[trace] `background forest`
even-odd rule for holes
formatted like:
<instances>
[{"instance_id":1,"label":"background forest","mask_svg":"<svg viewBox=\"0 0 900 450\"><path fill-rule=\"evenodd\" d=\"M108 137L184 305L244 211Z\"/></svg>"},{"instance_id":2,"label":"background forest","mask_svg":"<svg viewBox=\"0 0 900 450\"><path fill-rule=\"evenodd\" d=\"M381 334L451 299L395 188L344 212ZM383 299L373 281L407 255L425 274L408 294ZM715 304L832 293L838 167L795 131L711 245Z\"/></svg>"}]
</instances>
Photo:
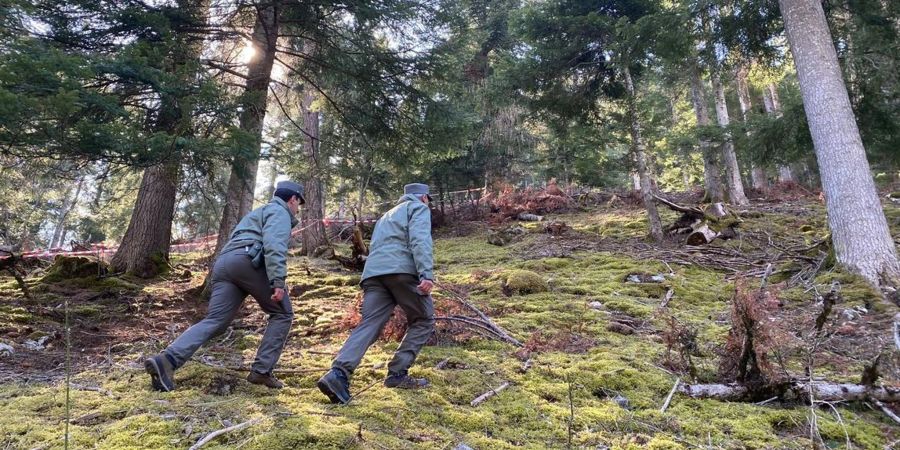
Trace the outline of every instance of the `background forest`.
<instances>
[{"instance_id":1,"label":"background forest","mask_svg":"<svg viewBox=\"0 0 900 450\"><path fill-rule=\"evenodd\" d=\"M420 448L425 449L608 448L898 448L900 441L900 261L900 2L886 0L0 0L0 410L0 448ZM276 392L243 381L265 327L265 314L252 304L177 374L177 392L152 392L141 362L205 314L208 270L239 218L270 199L275 182L286 177L305 184L305 199L289 252L287 281L295 314L285 353L275 372L287 386ZM395 316L355 374L350 406L331 406L314 385L359 317L359 274L372 224L412 181L431 185L437 331L411 371L434 382L427 390L401 393L380 387L388 358L406 329L403 315Z\"/></svg>"}]
</instances>

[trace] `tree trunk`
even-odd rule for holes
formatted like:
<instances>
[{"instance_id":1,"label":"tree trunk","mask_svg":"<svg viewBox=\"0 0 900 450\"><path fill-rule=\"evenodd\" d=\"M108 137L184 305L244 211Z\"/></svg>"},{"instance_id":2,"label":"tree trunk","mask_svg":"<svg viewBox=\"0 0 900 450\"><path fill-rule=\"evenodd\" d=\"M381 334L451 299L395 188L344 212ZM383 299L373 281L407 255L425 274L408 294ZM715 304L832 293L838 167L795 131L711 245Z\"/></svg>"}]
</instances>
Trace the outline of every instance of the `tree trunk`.
<instances>
[{"instance_id":1,"label":"tree trunk","mask_svg":"<svg viewBox=\"0 0 900 450\"><path fill-rule=\"evenodd\" d=\"M171 231L180 167L176 161L148 167L144 172L129 225L118 249L112 259L111 264L113 271L122 271L141 277L150 278L164 270L164 263L168 260Z\"/></svg>"},{"instance_id":2,"label":"tree trunk","mask_svg":"<svg viewBox=\"0 0 900 450\"><path fill-rule=\"evenodd\" d=\"M172 225L180 173L180 156L173 141L171 149L176 150L162 163L145 169L127 230L111 262L112 271L122 271L141 277L151 278L164 270L164 263L168 260ZM154 132L166 133L172 141L192 133L191 111L187 110L189 106L181 103L178 93L169 92L161 95L160 108L154 124ZM190 83L195 72L184 69L186 65L197 64L202 50L200 40L185 33L171 57L170 73L182 77L181 82ZM195 14L184 26L189 27L206 25L209 0L183 0L178 2L180 7Z\"/></svg>"},{"instance_id":3,"label":"tree trunk","mask_svg":"<svg viewBox=\"0 0 900 450\"><path fill-rule=\"evenodd\" d=\"M900 265L875 186L844 83L821 3L816 0L779 0L791 49L797 69L803 102L820 169L822 184L826 198L827 215L837 261L853 272L857 272L873 284L896 284L900 278Z\"/></svg>"},{"instance_id":4,"label":"tree trunk","mask_svg":"<svg viewBox=\"0 0 900 450\"><path fill-rule=\"evenodd\" d=\"M312 256L317 248L328 244L326 230L323 222L324 214L324 184L321 177L322 167L319 158L319 112L311 109L316 96L315 90L307 84L303 89L301 103L302 125L305 132L303 139L304 155L307 159L306 166L307 170L303 178L306 202L301 209L301 222L302 230L301 235L302 251L305 256ZM305 53L311 54L312 50Z\"/></svg>"},{"instance_id":5,"label":"tree trunk","mask_svg":"<svg viewBox=\"0 0 900 450\"><path fill-rule=\"evenodd\" d=\"M636 91L627 65L623 70L628 96L628 115L629 125L632 141L632 148L635 154L640 184L640 189L644 205L647 210L650 236L657 242L662 241L663 237L662 225L653 195L651 179L647 164L646 149L643 139L636 104Z\"/></svg>"},{"instance_id":6,"label":"tree trunk","mask_svg":"<svg viewBox=\"0 0 900 450\"><path fill-rule=\"evenodd\" d=\"M729 199L732 204L743 206L749 204L744 191L734 145L730 135L726 135L722 153L726 171L726 181ZM724 86L721 82L719 75L713 75L713 84L715 92L715 100L717 120L720 127L727 128L730 123L730 119L727 108Z\"/></svg>"},{"instance_id":7,"label":"tree trunk","mask_svg":"<svg viewBox=\"0 0 900 450\"><path fill-rule=\"evenodd\" d=\"M720 170L708 139L700 138L700 146L704 163L704 177L706 193L706 200L713 202L720 202L724 201L724 194L722 186ZM697 63L693 63L690 68L691 72L691 94L692 102L696 117L698 127L710 126L710 121L705 92Z\"/></svg>"},{"instance_id":8,"label":"tree trunk","mask_svg":"<svg viewBox=\"0 0 900 450\"><path fill-rule=\"evenodd\" d=\"M748 76L749 68L748 64L743 64L738 69L736 75L736 89L738 96L742 120L745 124L748 122L750 113L752 109L752 102L748 82ZM751 162L751 179L752 187L759 191L764 191L768 188L768 184L765 169L757 164Z\"/></svg>"},{"instance_id":9,"label":"tree trunk","mask_svg":"<svg viewBox=\"0 0 900 450\"><path fill-rule=\"evenodd\" d=\"M252 210L263 125L265 118L269 86L275 57L279 24L280 0L260 4L257 9L257 16L252 35L252 44L255 51L248 64L247 78L243 95L243 108L239 118L239 128L253 138L251 144L234 158L228 184L225 204L217 238L216 253L227 243L234 228L242 217Z\"/></svg>"},{"instance_id":10,"label":"tree trunk","mask_svg":"<svg viewBox=\"0 0 900 450\"><path fill-rule=\"evenodd\" d=\"M77 183L74 194L70 200L68 193L65 198L65 202L62 213L49 246L52 248L62 247L64 245L66 224L69 215L76 205L82 189L84 181L84 177L82 176Z\"/></svg>"},{"instance_id":11,"label":"tree trunk","mask_svg":"<svg viewBox=\"0 0 900 450\"><path fill-rule=\"evenodd\" d=\"M763 90L763 102L766 113L777 117L781 117L781 109L780 102L777 91L777 88L774 83L769 83ZM779 164L777 168L778 174L778 181L782 183L795 181L789 165Z\"/></svg>"}]
</instances>

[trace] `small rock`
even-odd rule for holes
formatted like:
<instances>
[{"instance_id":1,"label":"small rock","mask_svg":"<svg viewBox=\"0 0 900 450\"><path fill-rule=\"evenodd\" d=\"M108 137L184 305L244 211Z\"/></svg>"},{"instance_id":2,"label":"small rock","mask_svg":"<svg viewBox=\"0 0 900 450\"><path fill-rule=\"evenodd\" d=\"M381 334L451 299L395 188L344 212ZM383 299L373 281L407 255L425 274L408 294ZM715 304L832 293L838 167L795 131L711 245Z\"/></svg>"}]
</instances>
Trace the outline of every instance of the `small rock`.
<instances>
[{"instance_id":1,"label":"small rock","mask_svg":"<svg viewBox=\"0 0 900 450\"><path fill-rule=\"evenodd\" d=\"M0 357L7 357L13 355L15 352L14 348L10 345L4 343L0 343Z\"/></svg>"},{"instance_id":2,"label":"small rock","mask_svg":"<svg viewBox=\"0 0 900 450\"><path fill-rule=\"evenodd\" d=\"M460 443L456 446L455 446L453 450L474 450L473 448L464 443Z\"/></svg>"},{"instance_id":3,"label":"small rock","mask_svg":"<svg viewBox=\"0 0 900 450\"><path fill-rule=\"evenodd\" d=\"M619 394L617 394L613 399L614 402L619 406L624 409L629 410L630 408L630 404L629 400L625 397Z\"/></svg>"},{"instance_id":4,"label":"small rock","mask_svg":"<svg viewBox=\"0 0 900 450\"><path fill-rule=\"evenodd\" d=\"M841 314L844 320L847 321L851 321L856 319L859 318L859 313L853 309L844 309Z\"/></svg>"},{"instance_id":5,"label":"small rock","mask_svg":"<svg viewBox=\"0 0 900 450\"><path fill-rule=\"evenodd\" d=\"M598 310L603 309L603 305L601 302L597 301L593 301L589 303L589 307L593 309L597 309Z\"/></svg>"}]
</instances>

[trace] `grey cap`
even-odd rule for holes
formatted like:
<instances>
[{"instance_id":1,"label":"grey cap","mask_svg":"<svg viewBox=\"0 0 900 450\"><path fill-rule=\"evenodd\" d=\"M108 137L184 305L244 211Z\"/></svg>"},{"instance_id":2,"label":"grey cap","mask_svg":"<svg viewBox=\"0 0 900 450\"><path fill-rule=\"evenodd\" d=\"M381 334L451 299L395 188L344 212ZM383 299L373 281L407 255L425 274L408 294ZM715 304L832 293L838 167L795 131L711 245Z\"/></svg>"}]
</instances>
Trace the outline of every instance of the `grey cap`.
<instances>
[{"instance_id":1,"label":"grey cap","mask_svg":"<svg viewBox=\"0 0 900 450\"><path fill-rule=\"evenodd\" d=\"M303 195L304 190L302 185L298 183L288 180L283 180L276 183L275 190L281 189L288 190L294 193L300 198L301 204L305 203L305 199Z\"/></svg>"},{"instance_id":2,"label":"grey cap","mask_svg":"<svg viewBox=\"0 0 900 450\"><path fill-rule=\"evenodd\" d=\"M429 186L425 184L419 183L412 183L404 186L404 194L411 194L419 196L424 195L428 196L429 201L433 200L429 194Z\"/></svg>"}]
</instances>

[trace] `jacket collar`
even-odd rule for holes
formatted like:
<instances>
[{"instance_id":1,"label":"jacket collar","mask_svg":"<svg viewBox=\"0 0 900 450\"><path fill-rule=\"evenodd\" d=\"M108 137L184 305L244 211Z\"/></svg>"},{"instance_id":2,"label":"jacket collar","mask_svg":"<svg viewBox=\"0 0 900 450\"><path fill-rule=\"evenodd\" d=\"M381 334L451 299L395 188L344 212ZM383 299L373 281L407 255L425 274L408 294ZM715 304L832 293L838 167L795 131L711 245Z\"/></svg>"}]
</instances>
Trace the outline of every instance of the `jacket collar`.
<instances>
[{"instance_id":1,"label":"jacket collar","mask_svg":"<svg viewBox=\"0 0 900 450\"><path fill-rule=\"evenodd\" d=\"M408 201L419 202L421 203L421 199L417 195L413 194L405 194L399 199L398 204L401 203Z\"/></svg>"},{"instance_id":2,"label":"jacket collar","mask_svg":"<svg viewBox=\"0 0 900 450\"><path fill-rule=\"evenodd\" d=\"M299 222L295 216L290 210L286 202L280 198L276 197L273 197L270 202L270 204L273 203L277 204L284 208L289 214L291 221L291 228L295 227Z\"/></svg>"}]
</instances>

